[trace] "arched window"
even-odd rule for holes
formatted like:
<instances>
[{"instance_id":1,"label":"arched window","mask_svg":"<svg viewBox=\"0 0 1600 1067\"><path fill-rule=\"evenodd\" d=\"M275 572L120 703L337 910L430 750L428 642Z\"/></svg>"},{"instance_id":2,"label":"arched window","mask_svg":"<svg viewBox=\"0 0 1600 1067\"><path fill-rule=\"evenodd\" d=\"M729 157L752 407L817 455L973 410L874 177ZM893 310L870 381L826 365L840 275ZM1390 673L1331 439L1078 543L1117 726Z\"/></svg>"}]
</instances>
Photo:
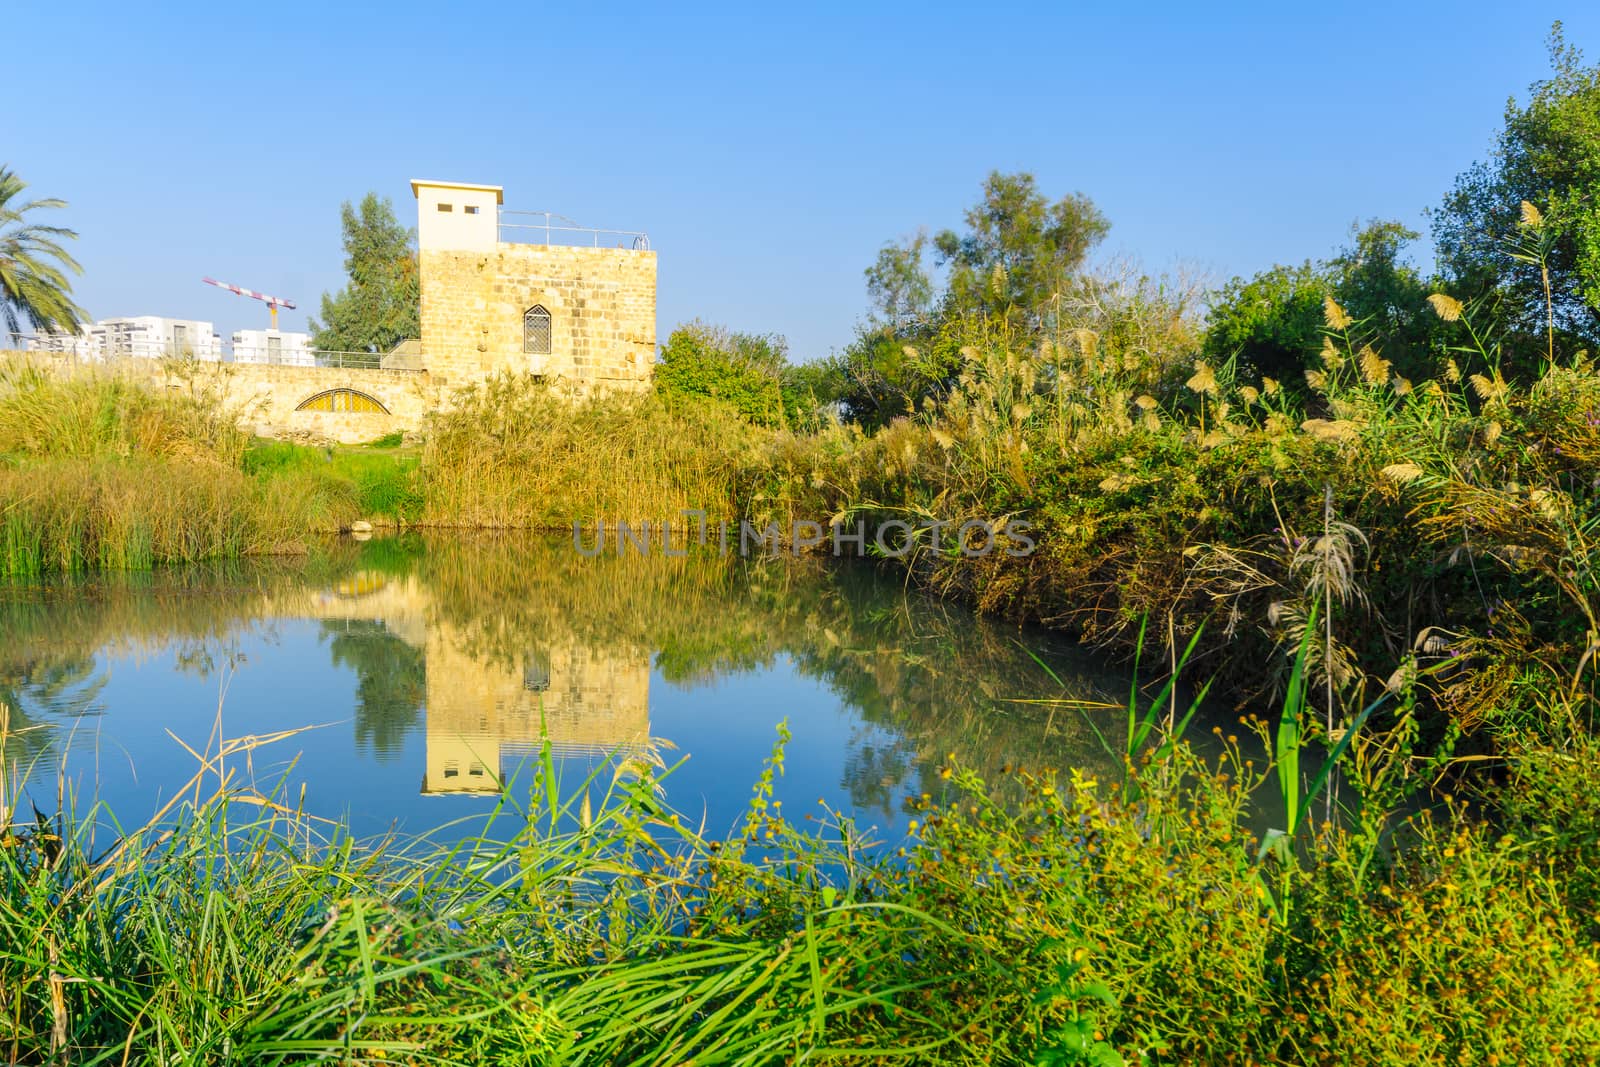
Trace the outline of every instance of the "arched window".
<instances>
[{"instance_id":1,"label":"arched window","mask_svg":"<svg viewBox=\"0 0 1600 1067\"><path fill-rule=\"evenodd\" d=\"M533 692L544 692L549 690L551 685L550 665L547 657L538 652L530 652L524 666L524 689Z\"/></svg>"},{"instance_id":2,"label":"arched window","mask_svg":"<svg viewBox=\"0 0 1600 1067\"><path fill-rule=\"evenodd\" d=\"M542 305L534 305L524 313L524 354L547 355L552 351L551 315Z\"/></svg>"},{"instance_id":3,"label":"arched window","mask_svg":"<svg viewBox=\"0 0 1600 1067\"><path fill-rule=\"evenodd\" d=\"M349 412L389 414L388 409L375 398L365 393L346 388L336 388L318 393L301 402L295 410L302 411Z\"/></svg>"}]
</instances>

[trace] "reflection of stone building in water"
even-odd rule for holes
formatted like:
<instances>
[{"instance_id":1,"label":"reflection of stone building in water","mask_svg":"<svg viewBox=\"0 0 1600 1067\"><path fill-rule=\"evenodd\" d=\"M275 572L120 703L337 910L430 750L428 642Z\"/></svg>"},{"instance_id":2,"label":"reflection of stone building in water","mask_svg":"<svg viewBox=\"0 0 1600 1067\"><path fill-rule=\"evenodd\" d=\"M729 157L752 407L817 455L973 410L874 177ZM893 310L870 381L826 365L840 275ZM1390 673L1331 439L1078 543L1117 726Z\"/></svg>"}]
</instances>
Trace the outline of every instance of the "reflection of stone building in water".
<instances>
[{"instance_id":1,"label":"reflection of stone building in water","mask_svg":"<svg viewBox=\"0 0 1600 1067\"><path fill-rule=\"evenodd\" d=\"M426 760L421 791L425 794L494 793L517 759L537 753L546 735L556 757L624 751L647 743L649 736L649 658L644 652L613 653L571 641L547 638L529 647L518 662L474 654L468 634L437 617L427 590L413 577L393 578L359 573L331 588L276 606L284 614L299 614L324 620L379 620L391 634L425 654Z\"/></svg>"},{"instance_id":2,"label":"reflection of stone building in water","mask_svg":"<svg viewBox=\"0 0 1600 1067\"><path fill-rule=\"evenodd\" d=\"M601 754L646 743L649 733L648 697L649 663L646 655L618 656L574 643L527 651L519 666L489 663L464 653L461 638L448 627L431 628L427 649L426 769L421 792L428 794L497 791L497 779L511 769L509 757L536 753L547 733L554 755Z\"/></svg>"}]
</instances>

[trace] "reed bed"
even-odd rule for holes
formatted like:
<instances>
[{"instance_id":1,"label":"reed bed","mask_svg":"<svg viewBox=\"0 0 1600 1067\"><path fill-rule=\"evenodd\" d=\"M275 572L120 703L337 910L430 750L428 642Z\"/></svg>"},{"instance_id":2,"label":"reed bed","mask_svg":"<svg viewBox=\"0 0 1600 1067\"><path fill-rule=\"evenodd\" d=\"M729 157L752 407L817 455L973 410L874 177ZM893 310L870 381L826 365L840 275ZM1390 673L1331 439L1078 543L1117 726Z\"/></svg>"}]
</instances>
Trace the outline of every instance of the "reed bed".
<instances>
[{"instance_id":1,"label":"reed bed","mask_svg":"<svg viewBox=\"0 0 1600 1067\"><path fill-rule=\"evenodd\" d=\"M217 395L203 387L158 389L107 368L67 370L12 358L0 363L0 577L33 579L45 574L108 570L146 570L158 564L302 551L307 534L338 529L361 514L364 485L344 471L302 465L261 477L246 468L249 442Z\"/></svg>"},{"instance_id":2,"label":"reed bed","mask_svg":"<svg viewBox=\"0 0 1600 1067\"><path fill-rule=\"evenodd\" d=\"M669 408L653 393L576 398L526 377L502 376L458 392L449 410L436 416L429 428L421 469L428 525L458 527L571 529L573 522L683 522L684 510L704 510L712 521L738 517L741 475L760 456L761 433L720 406Z\"/></svg>"},{"instance_id":3,"label":"reed bed","mask_svg":"<svg viewBox=\"0 0 1600 1067\"><path fill-rule=\"evenodd\" d=\"M236 556L251 548L256 540L254 494L251 485L236 472L212 463L53 459L11 469L0 468L0 500L5 500L0 536L0 572L10 577L34 578L47 571L148 569L157 561L190 561L218 556Z\"/></svg>"},{"instance_id":4,"label":"reed bed","mask_svg":"<svg viewBox=\"0 0 1600 1067\"><path fill-rule=\"evenodd\" d=\"M246 440L216 394L202 386L157 390L111 368L64 368L32 362L23 356L0 359L0 454L83 459L142 457L176 457L237 467Z\"/></svg>"},{"instance_id":5,"label":"reed bed","mask_svg":"<svg viewBox=\"0 0 1600 1067\"><path fill-rule=\"evenodd\" d=\"M154 565L303 551L308 533L338 528L339 517L357 514L352 488L328 479L300 478L259 482L234 469L201 460L138 458L125 459L49 459L0 468L0 577L34 579L46 573L75 573L97 570L147 570Z\"/></svg>"}]
</instances>

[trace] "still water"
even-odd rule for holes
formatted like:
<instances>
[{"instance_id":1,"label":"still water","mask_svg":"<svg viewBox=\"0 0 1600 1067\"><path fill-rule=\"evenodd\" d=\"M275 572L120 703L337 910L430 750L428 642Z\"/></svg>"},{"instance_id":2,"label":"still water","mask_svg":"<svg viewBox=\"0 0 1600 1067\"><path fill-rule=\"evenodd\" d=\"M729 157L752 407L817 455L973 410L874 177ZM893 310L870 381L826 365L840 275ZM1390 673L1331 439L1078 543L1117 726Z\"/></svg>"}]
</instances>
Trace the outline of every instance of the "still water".
<instances>
[{"instance_id":1,"label":"still water","mask_svg":"<svg viewBox=\"0 0 1600 1067\"><path fill-rule=\"evenodd\" d=\"M232 770L317 815L348 819L357 833L428 831L488 812L504 790L524 789L546 738L568 783L621 754L679 764L664 781L667 804L714 834L735 825L785 720L792 733L776 793L792 814L823 801L887 838L903 829L906 798L940 791L939 769L949 752L991 777L1005 764L1106 769L1112 762L1095 733L1097 723L1115 745L1123 712L1061 704L1126 706L1129 677L1049 632L996 622L905 588L896 578L870 570L716 558L582 558L567 538L404 538L323 545L309 557L0 588L0 700L12 709L4 762L41 811L54 811L63 786L81 809L99 800L126 826L150 816L195 772L195 751L215 749L218 739L309 728L232 761Z\"/></svg>"}]
</instances>

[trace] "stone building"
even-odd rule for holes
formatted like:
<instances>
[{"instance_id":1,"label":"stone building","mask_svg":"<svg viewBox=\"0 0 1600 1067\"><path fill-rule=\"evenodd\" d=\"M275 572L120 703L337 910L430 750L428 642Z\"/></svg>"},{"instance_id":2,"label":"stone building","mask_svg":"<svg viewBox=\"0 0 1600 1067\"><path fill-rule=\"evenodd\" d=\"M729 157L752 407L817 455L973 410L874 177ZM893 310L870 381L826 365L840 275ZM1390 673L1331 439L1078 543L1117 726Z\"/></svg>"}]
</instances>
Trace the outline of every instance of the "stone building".
<instances>
[{"instance_id":1,"label":"stone building","mask_svg":"<svg viewBox=\"0 0 1600 1067\"><path fill-rule=\"evenodd\" d=\"M417 180L411 182L418 206L418 239L421 281L421 351L429 374L453 386L502 372L525 373L584 389L638 389L651 381L655 359L656 256L635 236L552 226L501 224L502 189L496 186ZM535 243L501 241L502 232L530 237ZM557 233L590 243L554 243Z\"/></svg>"},{"instance_id":2,"label":"stone building","mask_svg":"<svg viewBox=\"0 0 1600 1067\"><path fill-rule=\"evenodd\" d=\"M211 324L151 318L106 321L79 336L46 337L31 347L75 358L66 365L114 356L187 354L214 364L215 387L247 431L262 436L352 444L423 429L428 413L447 407L455 390L501 373L530 375L576 393L647 388L654 374L657 258L642 233L585 229L558 223L558 216L503 211L500 186L417 180L411 183L419 208L420 336L385 354L316 352L306 347L303 334L241 330L234 338L234 358L226 363ZM178 388L192 388L196 370L164 359L121 361L126 371Z\"/></svg>"}]
</instances>

